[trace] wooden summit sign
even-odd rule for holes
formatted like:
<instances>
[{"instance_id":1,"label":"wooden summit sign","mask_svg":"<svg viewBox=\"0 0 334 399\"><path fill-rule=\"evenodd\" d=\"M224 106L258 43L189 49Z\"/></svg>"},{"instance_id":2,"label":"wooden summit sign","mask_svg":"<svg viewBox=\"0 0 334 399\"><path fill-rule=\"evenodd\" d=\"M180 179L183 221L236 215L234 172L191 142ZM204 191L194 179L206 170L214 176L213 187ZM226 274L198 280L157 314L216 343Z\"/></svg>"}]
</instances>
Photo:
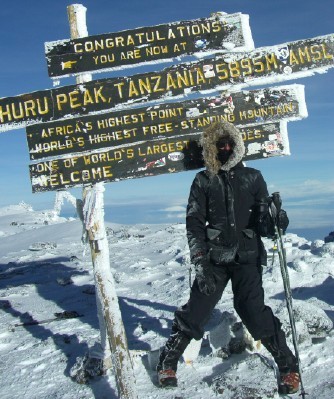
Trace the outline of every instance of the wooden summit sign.
<instances>
[{"instance_id":1,"label":"wooden summit sign","mask_svg":"<svg viewBox=\"0 0 334 399\"><path fill-rule=\"evenodd\" d=\"M34 160L52 156L58 156L78 152L97 150L109 147L122 146L142 141L161 139L183 134L190 134L202 132L212 122L224 120L237 125L246 125L286 120L296 120L307 116L303 85L290 85L257 90L232 93L223 92L220 96L204 98L177 103L162 104L150 107L94 115L30 126L26 128L30 158Z\"/></svg>"},{"instance_id":2,"label":"wooden summit sign","mask_svg":"<svg viewBox=\"0 0 334 399\"><path fill-rule=\"evenodd\" d=\"M50 160L30 165L30 173L33 192L49 191L63 189L84 184L93 184L99 182L110 182L128 179L144 177L196 169L203 167L203 163L199 141L201 134L183 135L165 139L139 143L95 153ZM242 128L240 130L246 143L246 152L244 160L249 160L289 154L289 149L285 123L266 124Z\"/></svg>"},{"instance_id":3,"label":"wooden summit sign","mask_svg":"<svg viewBox=\"0 0 334 399\"><path fill-rule=\"evenodd\" d=\"M237 54L207 59L196 62L183 64L157 72L153 72L125 77L103 79L81 84L68 86L12 97L0 99L0 132L39 122L44 122L111 109L117 106L124 105L130 106L135 103L166 100L173 96L182 97L192 92L200 92L207 93L216 89L224 89L233 86L243 87L281 81L308 76L316 72L324 72L334 66L334 34L328 35L255 50L246 54Z\"/></svg>"},{"instance_id":4,"label":"wooden summit sign","mask_svg":"<svg viewBox=\"0 0 334 399\"><path fill-rule=\"evenodd\" d=\"M254 45L251 35L248 16L238 13L230 15L218 12L207 18L171 23L149 27L145 27L94 36L90 36L82 38L45 43L45 47L49 76L54 77L90 71L98 71L136 65L144 63L153 63L166 61L184 55L202 55L207 52L246 51L252 50Z\"/></svg>"}]
</instances>

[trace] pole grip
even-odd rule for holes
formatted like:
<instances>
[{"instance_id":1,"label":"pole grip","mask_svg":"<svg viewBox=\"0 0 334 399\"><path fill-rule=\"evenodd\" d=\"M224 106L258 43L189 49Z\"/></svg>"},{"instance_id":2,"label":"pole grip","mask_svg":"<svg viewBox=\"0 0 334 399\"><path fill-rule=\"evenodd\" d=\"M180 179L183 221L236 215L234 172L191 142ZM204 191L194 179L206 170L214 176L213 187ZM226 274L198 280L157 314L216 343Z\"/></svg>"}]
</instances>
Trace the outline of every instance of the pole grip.
<instances>
[{"instance_id":1,"label":"pole grip","mask_svg":"<svg viewBox=\"0 0 334 399\"><path fill-rule=\"evenodd\" d=\"M281 197L279 192L274 192L272 195L272 199L275 206L277 210L278 211L282 210L281 209L282 202Z\"/></svg>"}]
</instances>

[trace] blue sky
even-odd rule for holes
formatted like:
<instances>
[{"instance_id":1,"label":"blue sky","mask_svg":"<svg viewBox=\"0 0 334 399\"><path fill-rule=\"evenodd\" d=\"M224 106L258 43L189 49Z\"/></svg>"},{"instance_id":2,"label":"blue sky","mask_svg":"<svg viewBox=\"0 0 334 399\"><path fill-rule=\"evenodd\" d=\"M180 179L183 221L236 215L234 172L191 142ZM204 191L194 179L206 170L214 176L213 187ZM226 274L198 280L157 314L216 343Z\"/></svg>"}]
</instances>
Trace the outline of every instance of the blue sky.
<instances>
[{"instance_id":1,"label":"blue sky","mask_svg":"<svg viewBox=\"0 0 334 399\"><path fill-rule=\"evenodd\" d=\"M317 229L322 235L334 229L334 182L333 171L334 157L333 124L334 102L333 98L334 80L334 68L327 73L284 83L297 83L305 85L306 102L309 115L307 119L288 123L291 156L251 162L247 165L261 170L268 184L269 192L280 191L283 197L284 205L290 217L290 231ZM278 1L258 0L171 0L167 1L153 0L88 0L81 3L87 8L87 26L90 35L110 32L177 21L207 17L213 12L222 11L229 13L241 12L250 16L250 25L255 47L268 46L333 33L334 8L332 0L282 0ZM3 1L0 11L1 31L0 50L0 97L13 96L54 87L48 75L44 53L44 42L70 38L66 7L71 2L59 0L55 1L30 0ZM105 193L106 219L115 222L127 223L184 222L185 208L191 183L196 172L188 172L107 184ZM23 200L37 209L53 207L55 192L32 194L28 170L29 158L24 129L0 133L0 183L2 192L0 206L17 203ZM93 78L135 74L137 70L129 70L102 75L94 73ZM74 84L74 77L61 79L61 85ZM77 197L81 197L81 189L75 189L70 192ZM167 65L161 64L149 67L156 71Z\"/></svg>"}]
</instances>

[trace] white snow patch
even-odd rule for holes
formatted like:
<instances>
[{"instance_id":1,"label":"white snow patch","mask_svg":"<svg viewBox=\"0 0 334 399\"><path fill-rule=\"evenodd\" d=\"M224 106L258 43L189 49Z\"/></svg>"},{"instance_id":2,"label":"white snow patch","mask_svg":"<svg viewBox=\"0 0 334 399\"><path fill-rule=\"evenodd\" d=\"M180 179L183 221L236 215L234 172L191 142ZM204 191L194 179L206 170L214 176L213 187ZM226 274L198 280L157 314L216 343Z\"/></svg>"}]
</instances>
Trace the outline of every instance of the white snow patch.
<instances>
[{"instance_id":1,"label":"white snow patch","mask_svg":"<svg viewBox=\"0 0 334 399\"><path fill-rule=\"evenodd\" d=\"M89 249L84 255L81 240L82 222L63 218L52 219L53 210L38 212L21 205L0 209L0 230L5 234L0 241L0 387L1 397L6 399L57 398L65 399L116 397L115 376L111 370L88 385L80 385L70 380L69 371L78 357L84 356L99 340L99 326L97 318L93 271ZM147 352L157 353L168 337L175 309L187 301L189 294L189 254L184 223L160 225L121 225L109 222L106 226L111 265L133 362L138 398L167 398L180 396L194 399L215 398L217 392L225 387L223 394L218 395L223 399L231 399L249 392L274 392L276 382L273 370L264 364L256 353L270 360L270 356L261 345L254 353L246 352L223 359L213 355L208 338L210 334L219 347L227 336L219 335L218 323L209 322L206 335L201 344L194 342L185 355L187 362L180 362L178 371L179 387L171 392L157 388L154 368L157 356L149 364ZM300 350L305 388L310 398L327 399L334 396L333 376L334 362L334 334L330 330L334 317L334 284L333 267L334 243L325 244L322 237L312 242L289 232L284 238L291 284L297 318L297 329L300 336ZM272 240L264 240L268 253L268 267L264 268L263 278L266 303L282 318L285 328L289 329L285 316L283 286L276 253L272 264L273 246ZM14 326L30 319L41 321L54 317L54 313L75 309L82 317L28 326ZM219 320L225 311L234 315L231 286L229 284L213 314L213 320ZM56 243L52 249L44 245L40 251L30 251L29 246L35 242ZM72 279L72 284L58 285L57 279ZM292 348L291 335L288 331L289 344Z\"/></svg>"}]
</instances>

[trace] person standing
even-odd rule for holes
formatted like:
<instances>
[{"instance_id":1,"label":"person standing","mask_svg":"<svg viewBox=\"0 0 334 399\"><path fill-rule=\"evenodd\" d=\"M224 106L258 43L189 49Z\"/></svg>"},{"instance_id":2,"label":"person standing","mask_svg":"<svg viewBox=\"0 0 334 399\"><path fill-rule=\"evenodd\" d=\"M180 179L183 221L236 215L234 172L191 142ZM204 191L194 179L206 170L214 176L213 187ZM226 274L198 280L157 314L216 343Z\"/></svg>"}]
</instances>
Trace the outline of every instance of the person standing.
<instances>
[{"instance_id":1,"label":"person standing","mask_svg":"<svg viewBox=\"0 0 334 399\"><path fill-rule=\"evenodd\" d=\"M266 253L260 237L272 237L274 233L274 224L269 213L267 185L260 171L244 166L242 162L245 150L241 134L237 128L230 123L222 121L211 124L202 135L203 156L206 169L197 173L191 186L187 209L186 226L191 261L195 268L196 276L191 289L190 297L187 303L176 310L170 336L161 352L157 368L159 386L166 387L178 386L176 373L178 361L192 339L199 340L203 337L205 327L228 282L231 281L234 298L234 307L243 323L255 340L260 340L273 357L280 372L280 392L288 394L298 392L300 380L298 362L286 343L286 338L279 319L273 315L271 308L265 305L262 281L262 265L266 264ZM284 209L276 215L279 226L284 232L289 222Z\"/></svg>"}]
</instances>

